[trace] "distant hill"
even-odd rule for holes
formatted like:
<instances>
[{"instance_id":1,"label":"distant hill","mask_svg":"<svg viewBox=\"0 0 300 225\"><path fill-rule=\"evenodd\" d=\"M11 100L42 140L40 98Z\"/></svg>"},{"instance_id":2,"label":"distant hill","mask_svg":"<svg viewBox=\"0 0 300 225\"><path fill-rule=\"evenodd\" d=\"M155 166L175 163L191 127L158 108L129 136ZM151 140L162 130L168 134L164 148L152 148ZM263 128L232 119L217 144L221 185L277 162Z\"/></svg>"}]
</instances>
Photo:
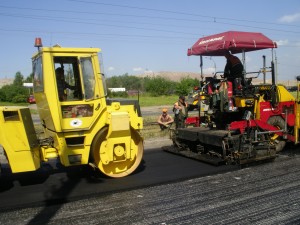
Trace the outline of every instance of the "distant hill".
<instances>
[{"instance_id":1,"label":"distant hill","mask_svg":"<svg viewBox=\"0 0 300 225\"><path fill-rule=\"evenodd\" d=\"M0 88L4 86L4 85L8 85L13 83L14 79L15 78L2 78L4 79L0 79Z\"/></svg>"},{"instance_id":2,"label":"distant hill","mask_svg":"<svg viewBox=\"0 0 300 225\"><path fill-rule=\"evenodd\" d=\"M158 76L166 78L178 82L176 81L180 81L183 78L187 77L199 79L201 78L201 75L199 71L199 73L191 72L177 72L165 71L162 71L158 72L146 72L142 74L137 75L137 76L146 77L156 77ZM297 81L295 80L285 80L283 81L278 81L278 83L284 85L288 87L293 86L297 86ZM252 84L259 84L263 83L263 81L262 77L258 77L260 78L254 79L252 80ZM271 79L267 79L266 82L266 83L271 84ZM204 74L203 77L207 77L206 76L210 77L213 75Z\"/></svg>"},{"instance_id":3,"label":"distant hill","mask_svg":"<svg viewBox=\"0 0 300 225\"><path fill-rule=\"evenodd\" d=\"M199 79L201 78L201 74L200 73L190 72L177 72L165 71L162 71L158 72L146 72L142 74L137 75L143 77L163 77L173 81L179 81L183 78L187 77Z\"/></svg>"}]
</instances>

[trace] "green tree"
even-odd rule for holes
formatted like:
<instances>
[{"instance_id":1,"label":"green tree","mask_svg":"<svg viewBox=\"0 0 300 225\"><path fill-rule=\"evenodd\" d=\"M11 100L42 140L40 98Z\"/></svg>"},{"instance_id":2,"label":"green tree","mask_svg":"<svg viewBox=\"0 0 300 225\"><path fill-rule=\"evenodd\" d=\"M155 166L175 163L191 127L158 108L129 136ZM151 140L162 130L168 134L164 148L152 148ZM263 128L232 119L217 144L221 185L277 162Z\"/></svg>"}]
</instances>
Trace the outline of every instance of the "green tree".
<instances>
[{"instance_id":1,"label":"green tree","mask_svg":"<svg viewBox=\"0 0 300 225\"><path fill-rule=\"evenodd\" d=\"M138 78L138 77L126 74L127 75L122 76L122 81L123 87L127 88L125 89L128 90L139 90L141 86L141 78Z\"/></svg>"},{"instance_id":2,"label":"green tree","mask_svg":"<svg viewBox=\"0 0 300 225\"><path fill-rule=\"evenodd\" d=\"M0 92L0 101L4 102L5 100L6 102L6 96L5 92L1 87Z\"/></svg>"},{"instance_id":3,"label":"green tree","mask_svg":"<svg viewBox=\"0 0 300 225\"><path fill-rule=\"evenodd\" d=\"M108 89L109 88L117 88L122 87L126 89L127 90L140 90L142 81L142 79L138 77L130 75L129 76L127 72L126 74L119 76L114 76L106 79Z\"/></svg>"},{"instance_id":4,"label":"green tree","mask_svg":"<svg viewBox=\"0 0 300 225\"><path fill-rule=\"evenodd\" d=\"M24 82L24 78L22 74L20 73L22 72L18 72L15 74L15 78L13 82L13 85L16 86L22 87Z\"/></svg>"},{"instance_id":5,"label":"green tree","mask_svg":"<svg viewBox=\"0 0 300 225\"><path fill-rule=\"evenodd\" d=\"M33 83L33 78L34 74L32 72L24 81L24 82L29 83Z\"/></svg>"},{"instance_id":6,"label":"green tree","mask_svg":"<svg viewBox=\"0 0 300 225\"><path fill-rule=\"evenodd\" d=\"M116 88L121 86L120 77L116 76L111 77L106 79L106 83L108 88Z\"/></svg>"},{"instance_id":7,"label":"green tree","mask_svg":"<svg viewBox=\"0 0 300 225\"><path fill-rule=\"evenodd\" d=\"M176 89L176 94L180 95L184 95L184 96L188 95L188 94L195 86L199 86L199 82L198 79L195 78L193 79L189 77L185 77L187 78L182 78L178 84L177 82Z\"/></svg>"},{"instance_id":8,"label":"green tree","mask_svg":"<svg viewBox=\"0 0 300 225\"><path fill-rule=\"evenodd\" d=\"M174 88L176 83L174 82L158 76L159 77L146 77L144 82L145 90L145 91L150 93L152 96L169 95L173 93L174 92Z\"/></svg>"},{"instance_id":9,"label":"green tree","mask_svg":"<svg viewBox=\"0 0 300 225\"><path fill-rule=\"evenodd\" d=\"M27 88L23 87L24 79L23 75L19 72L18 71L15 75L15 78L12 84L8 85L4 85L0 90L0 92L1 98L0 96L1 101L14 102L14 103L25 102L27 98L28 94L28 92Z\"/></svg>"},{"instance_id":10,"label":"green tree","mask_svg":"<svg viewBox=\"0 0 300 225\"><path fill-rule=\"evenodd\" d=\"M25 87L21 86L17 86L13 84L9 85L6 85L1 88L1 92L2 94L1 99L2 101L13 102L17 103L18 102L25 102L28 95L28 91Z\"/></svg>"}]
</instances>

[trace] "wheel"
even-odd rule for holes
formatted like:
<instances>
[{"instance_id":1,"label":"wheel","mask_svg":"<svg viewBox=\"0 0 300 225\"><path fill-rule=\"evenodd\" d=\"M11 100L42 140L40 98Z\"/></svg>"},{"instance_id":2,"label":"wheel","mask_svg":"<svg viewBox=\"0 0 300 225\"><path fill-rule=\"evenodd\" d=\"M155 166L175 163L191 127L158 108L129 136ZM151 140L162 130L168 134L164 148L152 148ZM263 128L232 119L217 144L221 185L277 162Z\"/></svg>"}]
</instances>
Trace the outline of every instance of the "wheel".
<instances>
[{"instance_id":1,"label":"wheel","mask_svg":"<svg viewBox=\"0 0 300 225\"><path fill-rule=\"evenodd\" d=\"M126 176L134 172L139 165L142 159L143 153L143 140L139 133L135 130L131 129L131 136L129 149L126 149L125 144L122 143L114 145L113 149L107 149L106 147L108 142L107 137L108 131L108 127L105 127L98 132L95 136L93 142L91 146L91 155L90 159L100 170L104 174L110 177L117 178ZM113 161L108 161L111 155L113 155ZM125 156L128 155L128 151L130 151L130 158Z\"/></svg>"},{"instance_id":2,"label":"wheel","mask_svg":"<svg viewBox=\"0 0 300 225\"><path fill-rule=\"evenodd\" d=\"M286 142L278 135L274 133L272 134L270 134L271 141L275 144L276 148L276 152L278 153L278 152L282 151L282 150L285 146ZM282 117L278 116L274 116L270 118L269 119L267 122L269 124L276 127L281 130L282 129L284 129L285 123L284 119Z\"/></svg>"}]
</instances>

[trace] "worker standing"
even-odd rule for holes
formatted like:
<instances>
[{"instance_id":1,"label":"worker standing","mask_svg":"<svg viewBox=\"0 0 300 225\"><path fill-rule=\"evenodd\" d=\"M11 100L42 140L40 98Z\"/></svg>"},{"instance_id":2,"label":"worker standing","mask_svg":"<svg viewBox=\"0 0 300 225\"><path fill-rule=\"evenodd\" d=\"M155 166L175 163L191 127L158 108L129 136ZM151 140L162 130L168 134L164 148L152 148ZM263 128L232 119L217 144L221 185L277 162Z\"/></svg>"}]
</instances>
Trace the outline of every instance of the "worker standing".
<instances>
[{"instance_id":1,"label":"worker standing","mask_svg":"<svg viewBox=\"0 0 300 225\"><path fill-rule=\"evenodd\" d=\"M227 62L224 69L224 78L228 79L226 80L232 83L233 90L232 88L232 90L235 95L241 95L241 90L242 86L245 86L244 69L243 65L238 57L233 55L228 51L224 55L227 60Z\"/></svg>"},{"instance_id":2,"label":"worker standing","mask_svg":"<svg viewBox=\"0 0 300 225\"><path fill-rule=\"evenodd\" d=\"M176 129L179 128L184 128L185 126L185 119L186 119L188 115L188 111L187 109L188 105L185 101L185 97L180 95L178 101L174 103L174 105L173 110L175 115L175 119Z\"/></svg>"},{"instance_id":3,"label":"worker standing","mask_svg":"<svg viewBox=\"0 0 300 225\"><path fill-rule=\"evenodd\" d=\"M243 72L244 70L243 65L238 57L233 55L228 51L224 55L227 60L227 62L224 69L224 77L231 81L232 81L236 78L240 78L243 79Z\"/></svg>"}]
</instances>

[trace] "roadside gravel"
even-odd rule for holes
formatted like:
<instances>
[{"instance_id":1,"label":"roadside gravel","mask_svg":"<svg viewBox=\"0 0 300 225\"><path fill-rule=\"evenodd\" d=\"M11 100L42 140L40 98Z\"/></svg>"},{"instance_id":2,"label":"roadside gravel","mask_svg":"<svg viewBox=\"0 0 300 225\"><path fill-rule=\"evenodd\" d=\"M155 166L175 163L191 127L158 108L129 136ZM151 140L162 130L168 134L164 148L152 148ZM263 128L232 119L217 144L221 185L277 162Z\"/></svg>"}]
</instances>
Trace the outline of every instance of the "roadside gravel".
<instances>
[{"instance_id":1,"label":"roadside gravel","mask_svg":"<svg viewBox=\"0 0 300 225\"><path fill-rule=\"evenodd\" d=\"M147 150L157 148L159 148L163 146L167 146L172 145L172 141L167 137L157 137L159 138L154 138L146 139L144 142L144 149Z\"/></svg>"}]
</instances>

